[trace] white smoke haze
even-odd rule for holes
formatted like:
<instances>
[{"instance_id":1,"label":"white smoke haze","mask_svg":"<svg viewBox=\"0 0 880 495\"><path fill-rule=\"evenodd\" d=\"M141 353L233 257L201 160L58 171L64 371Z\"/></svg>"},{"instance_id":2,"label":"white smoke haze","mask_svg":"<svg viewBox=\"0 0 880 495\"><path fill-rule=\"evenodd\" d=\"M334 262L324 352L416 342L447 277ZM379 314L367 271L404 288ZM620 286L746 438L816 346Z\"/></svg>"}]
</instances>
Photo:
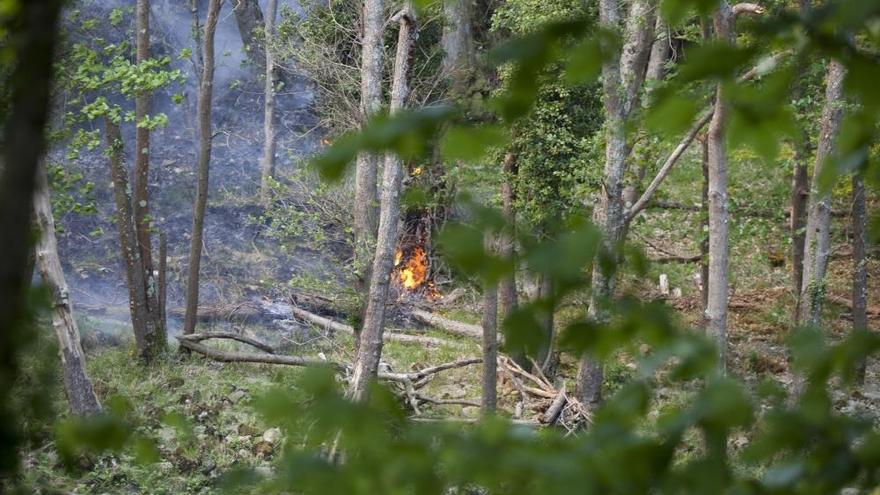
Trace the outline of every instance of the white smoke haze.
<instances>
[{"instance_id":1,"label":"white smoke haze","mask_svg":"<svg viewBox=\"0 0 880 495\"><path fill-rule=\"evenodd\" d=\"M293 275L305 273L339 277L328 255L294 247L286 253L262 239L253 219L261 213L255 201L260 179L259 164L263 139L263 86L261 70L248 66L232 7L239 0L225 0L216 32L213 119L214 131L208 211L206 218L200 302L207 305L274 296L262 281L276 281L283 285ZM151 20L152 55L169 55L186 80L153 96L153 113L164 112L169 118L168 126L151 133L150 193L152 213L156 228L167 232L169 246L168 309L182 307L195 185L195 168L198 136L195 113L198 78L191 59L178 59L183 49L195 50L192 34L193 19L188 0L153 0ZM83 172L85 179L94 182L98 214L93 216L70 214L59 220L65 231L59 235L59 246L77 312L109 331L127 332L128 304L123 271L121 265L107 160L100 150L85 153L73 162L66 162L63 142L52 152L52 161L72 170ZM280 175L288 174L316 149L320 139L311 110L312 90L306 81L289 79L276 100L277 168ZM86 15L105 20L114 8L130 9L119 28L97 27L98 34L110 40L133 32L133 0L83 0L70 5ZM124 143L129 167L133 160L134 126L129 123L123 126ZM296 1L280 0L279 13L286 7L301 14L302 9ZM172 334L180 330L179 318L169 311L169 329ZM199 20L203 23L207 0L199 1ZM183 103L175 104L170 97L177 92L184 95ZM133 102L127 101L123 107L133 109ZM158 251L156 235L154 253Z\"/></svg>"}]
</instances>

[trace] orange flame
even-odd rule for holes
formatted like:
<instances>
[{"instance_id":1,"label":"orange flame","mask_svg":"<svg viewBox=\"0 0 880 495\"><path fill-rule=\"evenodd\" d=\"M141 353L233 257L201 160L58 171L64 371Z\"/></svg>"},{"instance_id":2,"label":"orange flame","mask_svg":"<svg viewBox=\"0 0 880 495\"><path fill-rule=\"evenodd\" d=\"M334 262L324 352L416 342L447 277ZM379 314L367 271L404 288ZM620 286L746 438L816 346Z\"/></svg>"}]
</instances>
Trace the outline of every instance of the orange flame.
<instances>
[{"instance_id":1,"label":"orange flame","mask_svg":"<svg viewBox=\"0 0 880 495\"><path fill-rule=\"evenodd\" d=\"M395 254L395 267L398 267L397 272L399 281L407 290L414 290L421 286L427 279L428 265L427 255L424 249L420 247L415 247L406 262L401 266L403 255L402 251L398 249Z\"/></svg>"}]
</instances>

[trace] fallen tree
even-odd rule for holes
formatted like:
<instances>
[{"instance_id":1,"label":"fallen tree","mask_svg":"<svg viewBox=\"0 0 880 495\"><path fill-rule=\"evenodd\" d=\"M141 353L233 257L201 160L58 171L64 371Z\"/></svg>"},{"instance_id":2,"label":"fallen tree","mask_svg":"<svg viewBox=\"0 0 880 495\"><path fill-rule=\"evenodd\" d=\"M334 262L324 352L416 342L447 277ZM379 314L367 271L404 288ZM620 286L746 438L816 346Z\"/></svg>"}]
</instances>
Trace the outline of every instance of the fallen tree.
<instances>
[{"instance_id":1,"label":"fallen tree","mask_svg":"<svg viewBox=\"0 0 880 495\"><path fill-rule=\"evenodd\" d=\"M354 327L346 325L307 311L303 309L293 306L291 311L295 317L332 332L354 334ZM414 343L423 344L431 346L454 345L454 342L447 340L428 336L414 335L395 332L386 332L383 336L383 341L390 341L406 343Z\"/></svg>"},{"instance_id":2,"label":"fallen tree","mask_svg":"<svg viewBox=\"0 0 880 495\"><path fill-rule=\"evenodd\" d=\"M414 319L420 322L440 329L455 335L473 338L482 338L482 327L478 325L465 323L443 317L430 312L419 309L413 309L411 314Z\"/></svg>"}]
</instances>

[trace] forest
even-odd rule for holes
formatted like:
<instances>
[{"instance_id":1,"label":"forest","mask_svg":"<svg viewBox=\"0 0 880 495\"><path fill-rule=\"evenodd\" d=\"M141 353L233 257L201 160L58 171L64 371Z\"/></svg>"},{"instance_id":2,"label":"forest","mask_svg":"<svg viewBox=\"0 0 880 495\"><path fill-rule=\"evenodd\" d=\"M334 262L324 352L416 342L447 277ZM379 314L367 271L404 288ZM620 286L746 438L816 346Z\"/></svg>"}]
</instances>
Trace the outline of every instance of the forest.
<instances>
[{"instance_id":1,"label":"forest","mask_svg":"<svg viewBox=\"0 0 880 495\"><path fill-rule=\"evenodd\" d=\"M93 494L277 493L282 494L880 494L880 75L880 2L873 0L311 0L0 0L0 494Z\"/></svg>"}]
</instances>

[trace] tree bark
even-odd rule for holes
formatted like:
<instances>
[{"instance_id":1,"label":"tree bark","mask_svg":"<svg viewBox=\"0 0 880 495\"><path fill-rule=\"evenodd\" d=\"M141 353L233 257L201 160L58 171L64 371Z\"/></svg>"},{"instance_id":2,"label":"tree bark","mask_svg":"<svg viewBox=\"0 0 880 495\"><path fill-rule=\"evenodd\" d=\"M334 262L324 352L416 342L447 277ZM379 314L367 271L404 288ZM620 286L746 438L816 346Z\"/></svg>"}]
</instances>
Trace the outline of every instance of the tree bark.
<instances>
[{"instance_id":1,"label":"tree bark","mask_svg":"<svg viewBox=\"0 0 880 495\"><path fill-rule=\"evenodd\" d=\"M804 270L799 303L799 323L809 325L819 325L821 316L822 304L825 294L825 277L829 258L830 246L831 192L820 192L820 179L826 166L834 152L834 143L837 138L843 114L843 82L846 68L839 62L834 60L829 63L826 79L826 91L820 133L813 174L810 197L810 207L806 226L804 256Z\"/></svg>"},{"instance_id":2,"label":"tree bark","mask_svg":"<svg viewBox=\"0 0 880 495\"><path fill-rule=\"evenodd\" d=\"M809 182L807 161L809 156L809 137L805 131L802 137L794 146L794 155L795 165L792 183L790 229L792 240L792 278L795 290L795 294L799 295L803 284L803 275L804 265L803 260L805 245L805 233L806 219L809 194Z\"/></svg>"},{"instance_id":3,"label":"tree bark","mask_svg":"<svg viewBox=\"0 0 880 495\"><path fill-rule=\"evenodd\" d=\"M38 183L34 198L34 209L37 226L41 234L36 247L36 258L39 271L44 284L50 290L53 308L52 315L53 328L58 339L63 381L71 412L75 415L82 416L92 415L101 411L101 406L95 394L85 366L85 356L81 345L80 334L72 313L72 305L57 249L54 220L51 207L46 172L41 170L37 179Z\"/></svg>"},{"instance_id":4,"label":"tree bark","mask_svg":"<svg viewBox=\"0 0 880 495\"><path fill-rule=\"evenodd\" d=\"M700 236L701 240L700 245L700 271L702 311L704 315L708 302L709 255L709 214L708 210L709 200L709 161L708 136L705 136L702 143L702 153L701 164L703 178L701 207Z\"/></svg>"},{"instance_id":5,"label":"tree bark","mask_svg":"<svg viewBox=\"0 0 880 495\"><path fill-rule=\"evenodd\" d=\"M269 199L269 181L275 176L275 155L277 143L275 133L274 120L276 73L273 49L272 45L274 37L277 6L277 0L269 0L265 20L265 64L264 141L261 165L261 176L260 201L263 206L267 206Z\"/></svg>"},{"instance_id":6,"label":"tree bark","mask_svg":"<svg viewBox=\"0 0 880 495\"><path fill-rule=\"evenodd\" d=\"M58 19L63 1L20 2L17 9L9 15L4 45L16 59L27 62L9 65L11 71L4 75L8 99L8 112L3 117L3 144L0 155L0 231L8 241L0 243L0 438L4 439L4 451L0 458L0 479L19 470L18 456L21 439L20 421L11 405L10 395L19 374L19 353L23 344L28 312L25 293L32 274L26 272L27 260L34 250L29 242L31 229L31 208L38 164L46 148L45 130L50 108L50 93L53 74L53 60L58 31Z\"/></svg>"},{"instance_id":7,"label":"tree bark","mask_svg":"<svg viewBox=\"0 0 880 495\"><path fill-rule=\"evenodd\" d=\"M868 288L867 281L868 276L866 251L867 245L867 219L865 186L860 176L854 175L852 179L852 200L853 270L852 301L853 331L860 331L868 330L867 319L867 292ZM857 367L857 380L859 384L864 384L866 363L862 360Z\"/></svg>"},{"instance_id":8,"label":"tree bark","mask_svg":"<svg viewBox=\"0 0 880 495\"><path fill-rule=\"evenodd\" d=\"M501 191L502 201L502 214L510 229L510 234L504 235L499 239L499 253L502 258L513 260L515 256L515 240L513 235L516 219L514 209L515 194L514 189L514 183L516 172L516 156L509 152L504 158L503 167L504 178ZM502 320L508 317L518 307L518 298L516 286L515 270L510 276L503 277L499 283L499 303Z\"/></svg>"},{"instance_id":9,"label":"tree bark","mask_svg":"<svg viewBox=\"0 0 880 495\"><path fill-rule=\"evenodd\" d=\"M625 230L627 215L623 201L624 176L626 171L627 142L626 122L643 82L652 39L651 32L654 26L654 9L646 0L637 0L631 3L622 52L606 58L602 66L603 98L605 118L605 160L603 185L598 203L594 206L593 222L604 231L603 249L612 255L617 252ZM587 407L594 408L600 403L603 374L601 364L586 355L581 360L578 373L578 397ZM606 321L608 316L605 306L614 293L615 280L613 275L603 271L598 262L593 266L591 293L588 316L597 321ZM600 27L611 30L618 30L620 22L618 1L614 0L599 0Z\"/></svg>"},{"instance_id":10,"label":"tree bark","mask_svg":"<svg viewBox=\"0 0 880 495\"><path fill-rule=\"evenodd\" d=\"M708 146L709 262L707 284L707 300L705 312L706 333L716 341L720 370L725 373L726 364L728 297L729 227L727 176L728 159L726 147L727 143L727 125L729 117L729 103L722 83L718 83L716 91L715 106L707 135ZM726 43L733 43L733 31L734 15L729 3L722 1L713 17L714 30L718 41Z\"/></svg>"},{"instance_id":11,"label":"tree bark","mask_svg":"<svg viewBox=\"0 0 880 495\"><path fill-rule=\"evenodd\" d=\"M262 41L256 34L264 25L264 21L263 14L259 5L259 0L232 0L233 10L243 45L243 48L250 62L255 69L263 68L265 61L264 46Z\"/></svg>"},{"instance_id":12,"label":"tree bark","mask_svg":"<svg viewBox=\"0 0 880 495\"><path fill-rule=\"evenodd\" d=\"M362 17L363 27L361 62L361 119L364 124L380 109L382 96L382 73L384 10L384 0L364 0ZM356 167L354 217L354 227L356 250L364 258L376 233L378 219L377 174L379 157L371 153L362 153L357 156Z\"/></svg>"},{"instance_id":13,"label":"tree bark","mask_svg":"<svg viewBox=\"0 0 880 495\"><path fill-rule=\"evenodd\" d=\"M141 268L144 274L144 279L148 317L154 320L155 332L155 346L164 347L166 338L164 325L159 313L157 282L154 274L152 254L152 223L150 214L148 185L150 161L150 130L141 126L141 122L149 117L151 110L151 93L141 90L135 97L135 121L136 125L135 148L135 164L133 176L133 208ZM150 29L149 25L150 7L150 0L137 0L136 9L136 61L140 66L150 59Z\"/></svg>"},{"instance_id":14,"label":"tree bark","mask_svg":"<svg viewBox=\"0 0 880 495\"><path fill-rule=\"evenodd\" d=\"M442 70L452 83L453 88L460 91L470 74L468 69L473 67L475 57L472 22L472 0L445 0L443 4L445 20L441 40L441 46L444 52L442 63Z\"/></svg>"},{"instance_id":15,"label":"tree bark","mask_svg":"<svg viewBox=\"0 0 880 495\"><path fill-rule=\"evenodd\" d=\"M661 81L665 78L666 68L666 64L669 57L670 50L668 28L662 18L657 15L654 31L654 39L652 45L645 77L647 81L657 82Z\"/></svg>"},{"instance_id":16,"label":"tree bark","mask_svg":"<svg viewBox=\"0 0 880 495\"><path fill-rule=\"evenodd\" d=\"M481 411L484 416L495 414L497 405L497 392L496 385L498 345L497 336L497 322L498 296L497 283L484 282L482 329L482 354L483 358ZM494 249L494 236L486 232L484 240L487 250Z\"/></svg>"},{"instance_id":17,"label":"tree bark","mask_svg":"<svg viewBox=\"0 0 880 495\"><path fill-rule=\"evenodd\" d=\"M360 401L365 397L369 382L376 377L383 341L385 306L393 264L394 253L397 243L400 208L400 198L403 176L403 170L400 158L390 152L386 157L383 173L383 190L376 248L372 267L365 316L348 396L351 400ZM395 114L403 109L409 96L408 79L410 53L417 34L414 15L411 7L407 2L401 12L395 16L400 25L393 75L390 111ZM375 0L366 0L370 3Z\"/></svg>"},{"instance_id":18,"label":"tree bark","mask_svg":"<svg viewBox=\"0 0 880 495\"><path fill-rule=\"evenodd\" d=\"M209 174L212 146L212 106L214 63L214 37L222 0L210 0L204 30L203 65L198 100L199 136L198 181L194 207L187 284L186 311L183 334L194 333L197 320L199 289L199 276L203 238L203 229L207 200L209 181Z\"/></svg>"},{"instance_id":19,"label":"tree bark","mask_svg":"<svg viewBox=\"0 0 880 495\"><path fill-rule=\"evenodd\" d=\"M146 287L137 240L136 230L128 180L128 171L124 161L124 153L119 125L109 117L105 117L105 138L109 153L108 158L116 207L116 220L119 238L119 246L125 272L129 295L129 307L138 356L143 361L150 361L154 356L154 347L155 324L148 311Z\"/></svg>"}]
</instances>

